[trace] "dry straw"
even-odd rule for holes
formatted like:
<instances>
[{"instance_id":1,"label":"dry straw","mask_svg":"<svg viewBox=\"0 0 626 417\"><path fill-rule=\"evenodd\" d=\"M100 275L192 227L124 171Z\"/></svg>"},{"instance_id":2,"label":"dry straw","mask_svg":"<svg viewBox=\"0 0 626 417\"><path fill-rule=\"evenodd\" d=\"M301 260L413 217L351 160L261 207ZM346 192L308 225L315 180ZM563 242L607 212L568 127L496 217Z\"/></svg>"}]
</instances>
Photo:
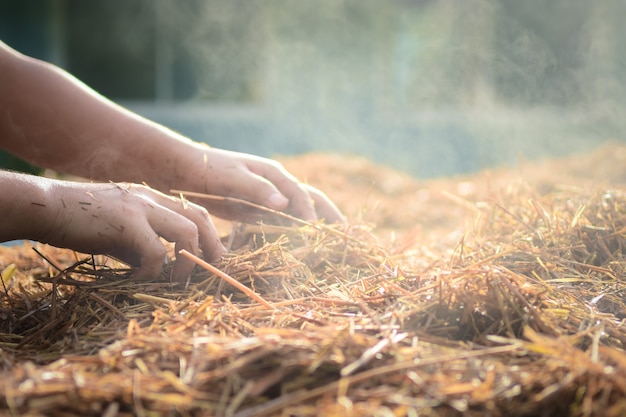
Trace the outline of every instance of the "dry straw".
<instances>
[{"instance_id":1,"label":"dry straw","mask_svg":"<svg viewBox=\"0 0 626 417\"><path fill-rule=\"evenodd\" d=\"M626 287L624 279L626 236L626 195L616 191L587 193L579 190L557 189L542 197L522 183L479 205L456 196L461 205L471 205L475 221L455 248L439 253L424 251L417 244L398 251L363 225L327 226L300 223L289 226L239 225L230 237L231 253L218 264L208 265L194 257L199 266L186 289L169 285L167 268L161 277L150 282L132 280L132 272L101 257L74 258L71 252L41 246L41 257L27 246L1 249L2 287L0 294L0 388L2 409L12 415L199 416L360 416L626 416Z\"/></svg>"}]
</instances>

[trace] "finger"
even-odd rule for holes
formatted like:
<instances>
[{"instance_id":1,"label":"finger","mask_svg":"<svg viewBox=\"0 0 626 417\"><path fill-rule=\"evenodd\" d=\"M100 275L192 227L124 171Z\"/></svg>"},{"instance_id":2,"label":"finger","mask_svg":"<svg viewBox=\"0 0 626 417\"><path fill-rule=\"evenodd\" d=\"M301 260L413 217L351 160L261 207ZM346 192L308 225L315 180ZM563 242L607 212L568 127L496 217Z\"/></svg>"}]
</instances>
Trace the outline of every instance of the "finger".
<instances>
[{"instance_id":1,"label":"finger","mask_svg":"<svg viewBox=\"0 0 626 417\"><path fill-rule=\"evenodd\" d=\"M199 228L200 233L199 234L200 245L205 259L210 262L215 262L222 258L227 251L226 247L222 243L215 227L207 212L207 221L210 226L207 228Z\"/></svg>"},{"instance_id":2,"label":"finger","mask_svg":"<svg viewBox=\"0 0 626 417\"><path fill-rule=\"evenodd\" d=\"M184 204L177 205L177 212L190 220L196 225L200 246L202 250L204 258L208 261L217 261L223 256L226 250L220 239L216 228L207 210L202 207L195 204L187 202Z\"/></svg>"},{"instance_id":3,"label":"finger","mask_svg":"<svg viewBox=\"0 0 626 417\"><path fill-rule=\"evenodd\" d=\"M151 212L148 217L148 221L153 230L160 236L169 241L175 243L175 253L178 254L180 250L184 249L197 256L199 255L199 235L198 228L194 222L167 208L157 206ZM176 256L176 261L172 270L171 279L174 282L184 282L191 272L193 268L193 262L185 258ZM145 257L142 257L142 269L144 262Z\"/></svg>"},{"instance_id":4,"label":"finger","mask_svg":"<svg viewBox=\"0 0 626 417\"><path fill-rule=\"evenodd\" d=\"M196 233L205 259L209 261L217 261L222 257L226 250L220 239L216 228L207 210L196 204L176 198L163 195L163 200L159 201L163 206L179 215L184 217L194 223L196 227Z\"/></svg>"},{"instance_id":5,"label":"finger","mask_svg":"<svg viewBox=\"0 0 626 417\"><path fill-rule=\"evenodd\" d=\"M166 258L167 251L157 234L149 224L145 223L140 226L132 233L133 237L131 243L131 249L139 255L140 262L140 266L134 274L134 277L138 279L148 279L153 280L158 278L162 271L164 262Z\"/></svg>"},{"instance_id":6,"label":"finger","mask_svg":"<svg viewBox=\"0 0 626 417\"><path fill-rule=\"evenodd\" d=\"M316 188L306 184L301 184L307 191L314 202L315 209L318 217L329 223L340 223L345 224L346 222L345 218L341 212L333 202L321 191Z\"/></svg>"},{"instance_id":7,"label":"finger","mask_svg":"<svg viewBox=\"0 0 626 417\"><path fill-rule=\"evenodd\" d=\"M172 282L184 282L193 269L194 263L188 259L177 255L183 249L199 257L199 244L202 248L204 257L209 261L215 261L220 259L226 251L220 240L216 229L207 211L203 208L194 204L164 195L160 202L164 207L155 207L149 217L149 223L158 234L167 240L175 243L176 262L172 271Z\"/></svg>"},{"instance_id":8,"label":"finger","mask_svg":"<svg viewBox=\"0 0 626 417\"><path fill-rule=\"evenodd\" d=\"M273 161L270 163L252 164L251 169L254 173L262 177L271 184L275 191L273 194L267 194L264 202L260 203L272 208L282 210L286 208L284 204L279 208L273 207L272 204L280 201L281 194L288 199L288 211L292 214L305 220L313 221L317 220L317 215L314 206L314 202L305 188L279 163Z\"/></svg>"},{"instance_id":9,"label":"finger","mask_svg":"<svg viewBox=\"0 0 626 417\"><path fill-rule=\"evenodd\" d=\"M224 192L225 196L241 198L266 207L276 210L283 210L287 208L289 203L289 199L277 186L272 179L267 178L267 171L265 166L261 165L257 170L254 166L250 166L250 171L244 170L233 174L229 179L231 183L230 188L233 192Z\"/></svg>"}]
</instances>

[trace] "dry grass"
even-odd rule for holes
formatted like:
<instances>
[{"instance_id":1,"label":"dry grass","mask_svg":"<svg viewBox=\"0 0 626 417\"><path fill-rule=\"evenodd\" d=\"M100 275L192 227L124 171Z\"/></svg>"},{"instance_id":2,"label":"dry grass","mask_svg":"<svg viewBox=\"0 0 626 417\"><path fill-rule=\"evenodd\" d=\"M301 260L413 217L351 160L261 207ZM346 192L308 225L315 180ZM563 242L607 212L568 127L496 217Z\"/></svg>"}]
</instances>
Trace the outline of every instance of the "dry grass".
<instances>
[{"instance_id":1,"label":"dry grass","mask_svg":"<svg viewBox=\"0 0 626 417\"><path fill-rule=\"evenodd\" d=\"M1 409L11 415L265 416L626 416L626 259L626 193L618 188L573 188L551 183L548 193L523 181L508 181L505 187L489 186L490 192L469 196L453 192L462 180L449 180L450 191L437 206L439 220L464 214L464 228L441 232L439 246L432 244L438 234L421 235L404 226L396 229L399 236L392 243L361 221L342 227L303 225L280 227L245 225L233 229L231 254L215 267L255 292L247 294L225 282L219 275L197 267L187 288L172 288L164 276L152 282L135 282L130 272L102 257L77 258L72 252L37 246L40 256L27 246L1 249L0 333ZM443 244L456 236L454 245Z\"/></svg>"}]
</instances>

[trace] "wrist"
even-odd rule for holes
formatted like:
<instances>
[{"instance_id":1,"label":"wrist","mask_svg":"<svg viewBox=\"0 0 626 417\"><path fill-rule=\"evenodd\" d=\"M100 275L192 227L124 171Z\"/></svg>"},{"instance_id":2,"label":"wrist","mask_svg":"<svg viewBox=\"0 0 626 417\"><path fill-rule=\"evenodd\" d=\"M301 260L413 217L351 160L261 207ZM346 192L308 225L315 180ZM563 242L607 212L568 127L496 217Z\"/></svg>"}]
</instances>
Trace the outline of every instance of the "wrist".
<instances>
[{"instance_id":1,"label":"wrist","mask_svg":"<svg viewBox=\"0 0 626 417\"><path fill-rule=\"evenodd\" d=\"M51 180L45 178L16 173L0 172L0 180L4 197L0 199L0 210L3 214L3 220L0 224L0 240L4 241L20 239L27 239L40 240L43 232L51 227L50 221L51 213L57 211L53 204L50 194Z\"/></svg>"},{"instance_id":2,"label":"wrist","mask_svg":"<svg viewBox=\"0 0 626 417\"><path fill-rule=\"evenodd\" d=\"M207 176L210 170L212 148L202 143L190 142L182 142L174 151L174 155L170 156L171 164L169 170L161 175L164 181L163 185L152 185L161 189L162 192L169 194L171 189L200 192L207 192Z\"/></svg>"}]
</instances>

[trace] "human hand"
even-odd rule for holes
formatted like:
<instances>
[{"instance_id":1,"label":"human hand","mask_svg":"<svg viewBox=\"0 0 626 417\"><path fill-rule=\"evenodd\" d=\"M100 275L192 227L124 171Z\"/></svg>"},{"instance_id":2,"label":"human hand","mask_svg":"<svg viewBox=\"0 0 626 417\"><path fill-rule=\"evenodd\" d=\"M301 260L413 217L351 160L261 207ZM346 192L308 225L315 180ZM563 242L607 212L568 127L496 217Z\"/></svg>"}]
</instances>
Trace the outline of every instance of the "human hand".
<instances>
[{"instance_id":1,"label":"human hand","mask_svg":"<svg viewBox=\"0 0 626 417\"><path fill-rule=\"evenodd\" d=\"M201 165L190 170L193 177L190 182L194 185L187 191L193 191L220 196L240 199L275 210L282 211L305 220L312 221L322 219L330 223L345 223L343 215L331 200L321 191L311 186L301 183L277 161L252 155L213 148L208 148L200 145L198 149L203 156ZM201 204L207 207L211 213L219 217L232 220L241 220L250 214L244 208L208 200L202 200Z\"/></svg>"},{"instance_id":2,"label":"human hand","mask_svg":"<svg viewBox=\"0 0 626 417\"><path fill-rule=\"evenodd\" d=\"M225 251L207 211L203 208L192 203L168 196L146 186L136 184L92 183L88 184L57 181L48 189L45 206L41 206L42 221L46 228L36 240L57 246L70 248L81 252L107 254L138 268L134 276L138 278L157 278L161 272L166 255L166 249L159 237L175 243L176 255L182 248L198 256L200 247L206 260L213 261L219 259ZM193 268L193 262L178 255L171 276L172 282L184 282Z\"/></svg>"},{"instance_id":3,"label":"human hand","mask_svg":"<svg viewBox=\"0 0 626 417\"><path fill-rule=\"evenodd\" d=\"M322 218L329 222L343 222L343 217L335 205L319 190L300 183L276 161L245 154L210 148L129 111L103 97L59 68L45 62L23 56L0 42L0 60L3 64L0 80L0 115L10 111L11 123L0 123L0 146L37 166L54 169L59 172L99 181L125 181L137 183L147 182L151 186L166 193L172 188L227 197L234 197L312 221ZM242 219L246 215L207 202L203 202L214 214L231 219ZM56 103L52 107L40 103ZM81 140L67 140L70 136Z\"/></svg>"}]
</instances>

